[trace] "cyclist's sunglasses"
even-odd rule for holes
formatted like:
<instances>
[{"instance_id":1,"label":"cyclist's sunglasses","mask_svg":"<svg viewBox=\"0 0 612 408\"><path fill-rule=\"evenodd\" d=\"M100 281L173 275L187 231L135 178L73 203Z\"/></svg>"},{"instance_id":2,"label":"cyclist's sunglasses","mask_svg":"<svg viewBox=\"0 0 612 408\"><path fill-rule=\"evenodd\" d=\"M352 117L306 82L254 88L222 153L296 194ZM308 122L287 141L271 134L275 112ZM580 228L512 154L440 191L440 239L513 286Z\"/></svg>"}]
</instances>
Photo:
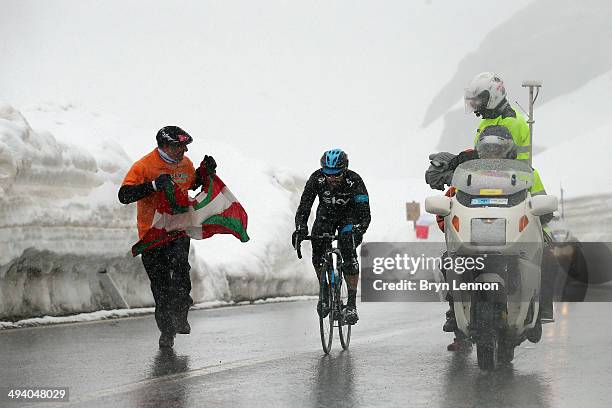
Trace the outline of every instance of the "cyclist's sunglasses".
<instances>
[{"instance_id":1,"label":"cyclist's sunglasses","mask_svg":"<svg viewBox=\"0 0 612 408\"><path fill-rule=\"evenodd\" d=\"M324 173L324 174L326 178L334 179L338 179L344 176L345 172L344 171L334 174L330 174Z\"/></svg>"}]
</instances>

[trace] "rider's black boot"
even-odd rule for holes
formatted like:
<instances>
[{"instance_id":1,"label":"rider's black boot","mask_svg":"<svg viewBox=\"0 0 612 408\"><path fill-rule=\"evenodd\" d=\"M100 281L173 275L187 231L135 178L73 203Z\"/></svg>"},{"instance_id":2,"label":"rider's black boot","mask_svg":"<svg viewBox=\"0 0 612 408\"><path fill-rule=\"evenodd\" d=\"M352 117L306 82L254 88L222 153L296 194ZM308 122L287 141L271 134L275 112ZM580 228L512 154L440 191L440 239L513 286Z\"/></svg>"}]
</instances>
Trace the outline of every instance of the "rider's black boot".
<instances>
[{"instance_id":1,"label":"rider's black boot","mask_svg":"<svg viewBox=\"0 0 612 408\"><path fill-rule=\"evenodd\" d=\"M540 303L540 320L542 324L554 322L554 312L553 303L552 299L542 299Z\"/></svg>"}]
</instances>

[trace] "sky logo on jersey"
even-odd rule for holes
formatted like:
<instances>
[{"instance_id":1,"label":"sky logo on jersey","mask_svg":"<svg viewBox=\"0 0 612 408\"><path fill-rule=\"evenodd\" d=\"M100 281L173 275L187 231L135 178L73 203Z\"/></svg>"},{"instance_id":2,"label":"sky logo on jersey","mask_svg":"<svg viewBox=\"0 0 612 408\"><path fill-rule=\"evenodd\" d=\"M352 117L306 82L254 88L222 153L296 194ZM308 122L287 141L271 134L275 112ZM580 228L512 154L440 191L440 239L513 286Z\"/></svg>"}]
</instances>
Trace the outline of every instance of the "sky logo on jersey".
<instances>
[{"instance_id":1,"label":"sky logo on jersey","mask_svg":"<svg viewBox=\"0 0 612 408\"><path fill-rule=\"evenodd\" d=\"M350 201L349 197L345 199L333 197L330 198L326 197L322 197L323 202L328 203L326 204L331 204L335 205L336 204L341 205L345 205L349 203Z\"/></svg>"}]
</instances>

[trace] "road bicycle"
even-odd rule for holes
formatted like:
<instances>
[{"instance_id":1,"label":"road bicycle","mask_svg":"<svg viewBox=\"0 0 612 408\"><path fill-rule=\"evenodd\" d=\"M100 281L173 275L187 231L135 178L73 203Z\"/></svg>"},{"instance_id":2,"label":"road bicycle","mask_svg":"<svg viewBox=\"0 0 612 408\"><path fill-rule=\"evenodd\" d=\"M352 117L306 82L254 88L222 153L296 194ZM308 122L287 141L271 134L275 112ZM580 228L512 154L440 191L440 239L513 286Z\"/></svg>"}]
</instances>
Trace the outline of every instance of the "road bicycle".
<instances>
[{"instance_id":1,"label":"road bicycle","mask_svg":"<svg viewBox=\"0 0 612 408\"><path fill-rule=\"evenodd\" d=\"M324 264L326 273L321 273L320 279L319 298L320 302L326 287L328 291L328 296L329 314L325 317L319 316L319 321L321 342L323 350L328 355L332 346L334 328L337 328L341 345L344 350L348 350L350 342L352 325L346 323L344 317L344 313L348 296L348 289L347 284L343 278L343 259L340 251L335 245L331 245L325 252L324 257ZM338 240L338 235L327 234L324 234L313 237L316 239L327 240L331 240L332 244ZM297 246L298 259L302 259L301 250L301 242ZM307 236L303 240L312 240L313 236Z\"/></svg>"}]
</instances>

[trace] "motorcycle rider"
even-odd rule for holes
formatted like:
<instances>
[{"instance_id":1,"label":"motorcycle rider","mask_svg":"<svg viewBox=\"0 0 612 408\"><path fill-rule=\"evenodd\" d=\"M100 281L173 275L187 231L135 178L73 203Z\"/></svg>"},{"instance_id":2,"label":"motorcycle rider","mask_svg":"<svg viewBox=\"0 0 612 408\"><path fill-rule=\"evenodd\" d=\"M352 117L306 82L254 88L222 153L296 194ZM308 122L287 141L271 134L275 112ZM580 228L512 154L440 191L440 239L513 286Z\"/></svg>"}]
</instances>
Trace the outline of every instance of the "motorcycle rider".
<instances>
[{"instance_id":1,"label":"motorcycle rider","mask_svg":"<svg viewBox=\"0 0 612 408\"><path fill-rule=\"evenodd\" d=\"M530 131L527 122L519 111L515 109L509 104L503 80L497 74L490 72L484 72L475 76L465 90L464 99L465 103L466 113L473 113L478 117L482 118L474 139L474 145L478 142L480 135L485 128L494 125L498 125L506 127L510 133L516 147L516 160L530 160L530 155L529 151L531 142Z\"/></svg>"},{"instance_id":2,"label":"motorcycle rider","mask_svg":"<svg viewBox=\"0 0 612 408\"><path fill-rule=\"evenodd\" d=\"M475 147L483 130L490 126L503 126L508 129L516 147L516 159L529 162L531 138L529 127L522 114L511 106L507 99L507 94L503 80L493 72L483 72L476 75L465 90L464 95L465 110L466 114L472 113L481 118L474 140ZM432 166L426 173L426 181L435 189L444 190L444 184L450 184L452 177L452 172L448 167L448 163L456 155L446 152L442 152L430 155Z\"/></svg>"},{"instance_id":3,"label":"motorcycle rider","mask_svg":"<svg viewBox=\"0 0 612 408\"><path fill-rule=\"evenodd\" d=\"M476 150L466 150L448 161L448 170L452 172L462 163L466 161L480 158L485 159L516 159L518 150L509 131L505 126L497 125L492 125L483 129L476 144ZM542 285L541 314L541 319L546 320L552 320L552 294L547 285ZM457 328L454 312L454 303L450 292L446 295L449 302L449 309L446 313L446 321L443 327L444 332L455 332ZM537 170L533 169L533 183L530 189L531 196L546 194L544 186ZM539 218L543 226L552 219L552 214L547 214ZM460 346L460 340L456 338L454 342L447 348L450 350L457 350ZM438 225L444 233L444 217L437 216ZM455 195L455 188L451 186L445 194L450 197ZM547 259L542 261L548 269ZM547 258L548 254L546 250L543 257ZM442 271L444 275L446 271Z\"/></svg>"},{"instance_id":4,"label":"motorcycle rider","mask_svg":"<svg viewBox=\"0 0 612 408\"><path fill-rule=\"evenodd\" d=\"M348 169L348 155L340 149L332 149L323 153L320 162L321 168L313 172L306 183L295 218L296 229L292 236L292 244L296 249L308 234L308 221L315 198L320 198L312 231L312 261L318 280L324 271L325 262L324 258L325 250L331 246L331 240L315 238L325 233L333 235L339 230L338 246L344 262L343 271L348 287L348 298L345 316L346 324L355 324L358 320L356 305L356 296L359 277L359 264L357 259L356 248L361 242L371 220L368 192L362 178L355 172ZM317 310L321 317L328 316L329 308L326 289L322 298L318 303Z\"/></svg>"}]
</instances>

